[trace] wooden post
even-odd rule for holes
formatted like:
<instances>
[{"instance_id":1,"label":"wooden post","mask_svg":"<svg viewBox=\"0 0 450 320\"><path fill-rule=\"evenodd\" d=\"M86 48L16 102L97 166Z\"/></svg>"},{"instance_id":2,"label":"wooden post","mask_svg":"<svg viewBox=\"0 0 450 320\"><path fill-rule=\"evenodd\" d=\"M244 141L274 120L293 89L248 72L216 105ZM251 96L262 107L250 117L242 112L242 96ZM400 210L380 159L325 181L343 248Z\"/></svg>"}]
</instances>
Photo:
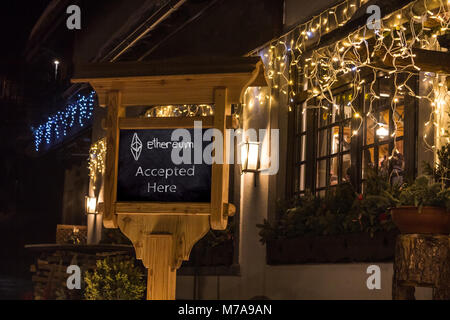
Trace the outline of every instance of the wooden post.
<instances>
[{"instance_id":1,"label":"wooden post","mask_svg":"<svg viewBox=\"0 0 450 320\"><path fill-rule=\"evenodd\" d=\"M226 133L227 127L227 116L231 114L231 105L229 104L227 96L228 92L226 88L215 89L215 106L214 127L222 132L223 140L223 160L222 164L212 163L212 180L211 201L211 228L215 230L225 230L227 225L228 215L227 209L228 197L228 190L229 168L227 161L228 156L227 149Z\"/></svg>"},{"instance_id":2,"label":"wooden post","mask_svg":"<svg viewBox=\"0 0 450 320\"><path fill-rule=\"evenodd\" d=\"M117 228L117 220L113 206L116 201L116 189L117 171L119 136L119 118L125 116L125 109L122 105L122 94L118 91L110 91L107 95L107 120L106 118L107 135L106 139L107 143L106 164L104 191L104 211L103 222L106 228Z\"/></svg>"},{"instance_id":3,"label":"wooden post","mask_svg":"<svg viewBox=\"0 0 450 320\"><path fill-rule=\"evenodd\" d=\"M450 299L450 237L445 235L409 234L403 234L398 236L396 244L394 266L393 289L392 293L394 300L414 300L414 295L415 287L433 287L433 300L446 300Z\"/></svg>"},{"instance_id":4,"label":"wooden post","mask_svg":"<svg viewBox=\"0 0 450 320\"><path fill-rule=\"evenodd\" d=\"M157 235L151 234L146 237L144 245L144 256L143 261L148 270L147 291L147 300L175 300L176 286L176 269L172 267L173 249L173 235Z\"/></svg>"}]
</instances>

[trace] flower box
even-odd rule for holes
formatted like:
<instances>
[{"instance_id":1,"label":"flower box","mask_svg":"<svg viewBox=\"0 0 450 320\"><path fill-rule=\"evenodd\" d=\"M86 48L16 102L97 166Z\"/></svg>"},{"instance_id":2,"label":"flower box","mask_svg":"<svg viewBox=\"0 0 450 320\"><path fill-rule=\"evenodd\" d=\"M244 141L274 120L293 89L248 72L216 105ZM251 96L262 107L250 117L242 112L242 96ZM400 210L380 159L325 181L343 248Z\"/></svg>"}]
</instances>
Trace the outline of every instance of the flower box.
<instances>
[{"instance_id":1,"label":"flower box","mask_svg":"<svg viewBox=\"0 0 450 320\"><path fill-rule=\"evenodd\" d=\"M295 264L316 263L334 263L357 262L373 262L392 261L394 256L395 243L398 232L395 231L391 232L383 232L375 233L373 237L366 233L329 236L306 236L290 239L282 239L272 240L267 243L267 263L270 265Z\"/></svg>"}]
</instances>

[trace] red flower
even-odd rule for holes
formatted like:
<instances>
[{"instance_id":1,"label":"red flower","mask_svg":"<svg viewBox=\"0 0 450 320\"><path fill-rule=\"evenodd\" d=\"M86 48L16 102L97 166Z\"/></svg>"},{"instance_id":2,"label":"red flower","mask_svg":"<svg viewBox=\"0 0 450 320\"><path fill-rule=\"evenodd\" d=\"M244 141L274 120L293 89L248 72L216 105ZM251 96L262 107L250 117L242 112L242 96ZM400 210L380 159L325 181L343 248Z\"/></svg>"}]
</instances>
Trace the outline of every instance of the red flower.
<instances>
[{"instance_id":1,"label":"red flower","mask_svg":"<svg viewBox=\"0 0 450 320\"><path fill-rule=\"evenodd\" d=\"M387 214L385 213L383 213L378 216L380 217L378 217L380 222L386 221L388 218Z\"/></svg>"},{"instance_id":2,"label":"red flower","mask_svg":"<svg viewBox=\"0 0 450 320\"><path fill-rule=\"evenodd\" d=\"M362 194L358 194L358 200L363 200L363 195Z\"/></svg>"}]
</instances>

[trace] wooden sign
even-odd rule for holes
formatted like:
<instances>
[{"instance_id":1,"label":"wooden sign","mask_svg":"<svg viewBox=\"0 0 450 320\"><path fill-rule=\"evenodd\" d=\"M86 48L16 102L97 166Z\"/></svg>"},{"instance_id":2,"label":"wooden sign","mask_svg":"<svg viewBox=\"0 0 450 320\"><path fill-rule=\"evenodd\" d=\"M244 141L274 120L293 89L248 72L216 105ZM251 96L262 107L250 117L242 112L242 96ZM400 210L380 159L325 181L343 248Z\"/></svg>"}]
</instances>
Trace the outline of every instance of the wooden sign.
<instances>
[{"instance_id":1,"label":"wooden sign","mask_svg":"<svg viewBox=\"0 0 450 320\"><path fill-rule=\"evenodd\" d=\"M170 155L175 145L166 145L174 128L193 129L196 121L202 121L202 129L215 128L225 137L226 130L232 127L231 105L242 103L247 86L267 86L262 63L259 57L238 57L234 58L209 58L177 59L169 61L109 63L91 64L76 68L74 83L90 83L97 93L99 104L108 108L105 124L107 145L106 166L104 180L104 198L99 200L102 209L104 225L109 228L119 228L133 242L137 258L142 260L148 271L147 299L175 299L176 271L184 260L188 260L193 245L211 229L225 230L229 216L234 214L236 208L228 200L229 180L229 164L223 163L184 165L174 165ZM125 109L130 106L176 105L207 104L214 105L214 116L174 118L129 118ZM224 142L221 150L226 160L228 146Z\"/></svg>"},{"instance_id":2,"label":"wooden sign","mask_svg":"<svg viewBox=\"0 0 450 320\"><path fill-rule=\"evenodd\" d=\"M195 164L194 156L196 152L194 141L187 142L181 141L172 141L172 134L175 129L142 129L140 130L121 130L120 135L118 163L117 196L117 202L143 202L147 201L164 202L200 202L209 203L211 199L211 165L203 162ZM186 163L175 164L172 157L183 157ZM207 142L203 141L198 144L202 147L200 151L202 155ZM190 136L194 138L194 129L188 129Z\"/></svg>"}]
</instances>

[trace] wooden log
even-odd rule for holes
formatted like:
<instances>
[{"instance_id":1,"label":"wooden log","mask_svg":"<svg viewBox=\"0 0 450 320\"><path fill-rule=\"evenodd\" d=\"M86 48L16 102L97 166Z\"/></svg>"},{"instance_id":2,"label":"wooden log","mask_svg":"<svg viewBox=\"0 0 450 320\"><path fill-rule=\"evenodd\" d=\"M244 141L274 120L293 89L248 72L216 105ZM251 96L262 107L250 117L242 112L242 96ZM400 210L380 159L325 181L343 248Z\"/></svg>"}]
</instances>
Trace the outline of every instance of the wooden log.
<instances>
[{"instance_id":1,"label":"wooden log","mask_svg":"<svg viewBox=\"0 0 450 320\"><path fill-rule=\"evenodd\" d=\"M443 235L405 234L397 238L394 266L393 293L393 299L414 299L414 286L433 287L433 299L450 299L450 237Z\"/></svg>"}]
</instances>

